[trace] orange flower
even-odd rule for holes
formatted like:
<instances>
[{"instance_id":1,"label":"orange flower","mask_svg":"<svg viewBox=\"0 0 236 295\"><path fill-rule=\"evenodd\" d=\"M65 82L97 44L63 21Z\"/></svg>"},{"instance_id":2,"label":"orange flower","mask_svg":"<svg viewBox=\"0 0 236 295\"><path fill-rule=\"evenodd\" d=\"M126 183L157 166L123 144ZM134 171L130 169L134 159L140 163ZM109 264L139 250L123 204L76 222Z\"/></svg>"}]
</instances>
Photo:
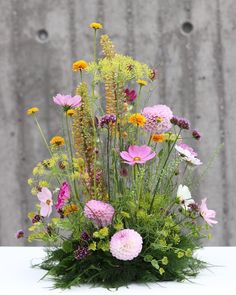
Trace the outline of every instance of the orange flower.
<instances>
[{"instance_id":1,"label":"orange flower","mask_svg":"<svg viewBox=\"0 0 236 295\"><path fill-rule=\"evenodd\" d=\"M153 134L151 139L153 140L151 141L158 142L163 142L167 139L166 138L165 134Z\"/></svg>"},{"instance_id":2,"label":"orange flower","mask_svg":"<svg viewBox=\"0 0 236 295\"><path fill-rule=\"evenodd\" d=\"M141 115L143 114L138 113L131 115L129 118L129 123L139 126L143 127L145 124L146 120L145 116Z\"/></svg>"},{"instance_id":3,"label":"orange flower","mask_svg":"<svg viewBox=\"0 0 236 295\"><path fill-rule=\"evenodd\" d=\"M78 206L77 205L72 203L71 205L66 206L64 212L64 216L67 216L73 213L78 211Z\"/></svg>"},{"instance_id":4,"label":"orange flower","mask_svg":"<svg viewBox=\"0 0 236 295\"><path fill-rule=\"evenodd\" d=\"M75 62L74 62L72 66L72 70L75 72L77 72L77 71L86 69L88 67L88 63L84 60L79 60Z\"/></svg>"},{"instance_id":5,"label":"orange flower","mask_svg":"<svg viewBox=\"0 0 236 295\"><path fill-rule=\"evenodd\" d=\"M65 143L65 141L63 137L59 136L55 136L50 140L50 144L55 145L59 147L59 146L63 146Z\"/></svg>"}]
</instances>

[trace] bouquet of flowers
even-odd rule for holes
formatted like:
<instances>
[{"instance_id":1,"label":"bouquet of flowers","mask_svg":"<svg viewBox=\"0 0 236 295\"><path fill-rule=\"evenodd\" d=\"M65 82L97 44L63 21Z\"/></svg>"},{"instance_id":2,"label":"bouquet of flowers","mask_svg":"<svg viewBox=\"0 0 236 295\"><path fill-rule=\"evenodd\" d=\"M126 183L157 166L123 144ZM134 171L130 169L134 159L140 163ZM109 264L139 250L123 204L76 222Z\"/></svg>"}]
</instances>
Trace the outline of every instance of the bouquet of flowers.
<instances>
[{"instance_id":1,"label":"bouquet of flowers","mask_svg":"<svg viewBox=\"0 0 236 295\"><path fill-rule=\"evenodd\" d=\"M47 247L47 258L38 266L47 270L47 274L54 279L55 287L64 288L86 283L108 287L118 287L134 282L155 282L169 280L183 280L197 274L206 264L194 256L194 251L200 247L202 239L208 237L210 227L216 223L215 211L207 209L206 198L197 204L189 191L200 182L193 170L202 164L193 148L183 141L189 138L199 141L202 135L196 130L192 130L187 119L175 116L168 106L160 104L141 108L141 104L146 104L155 90L157 71L131 57L116 53L114 45L107 35L100 35L102 58L97 58L97 33L103 26L98 23L93 23L89 26L94 32L94 56L91 62L79 60L73 63L72 69L78 76L79 83L74 95L58 94L52 98L61 116L61 133L48 140L41 129L38 119L38 107L27 109L27 114L33 118L50 156L36 165L33 171L33 176L28 181L36 201L36 209L28 214L31 224L29 228L28 241L39 240L43 241ZM24 233L21 229L17 234L17 238L23 237Z\"/></svg>"}]
</instances>

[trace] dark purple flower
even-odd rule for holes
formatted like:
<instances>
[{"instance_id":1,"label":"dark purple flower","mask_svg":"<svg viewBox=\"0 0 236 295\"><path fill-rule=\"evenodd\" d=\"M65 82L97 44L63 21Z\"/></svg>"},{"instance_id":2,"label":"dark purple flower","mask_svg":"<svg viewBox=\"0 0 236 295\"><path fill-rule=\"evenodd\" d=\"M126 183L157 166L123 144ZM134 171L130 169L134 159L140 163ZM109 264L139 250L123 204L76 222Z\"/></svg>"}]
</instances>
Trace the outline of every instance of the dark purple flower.
<instances>
[{"instance_id":1,"label":"dark purple flower","mask_svg":"<svg viewBox=\"0 0 236 295\"><path fill-rule=\"evenodd\" d=\"M180 127L178 128L189 130L190 128L190 124L188 120L184 118L179 118L178 120L178 124L176 124Z\"/></svg>"},{"instance_id":2,"label":"dark purple flower","mask_svg":"<svg viewBox=\"0 0 236 295\"><path fill-rule=\"evenodd\" d=\"M16 233L16 238L19 239L24 237L24 231L22 230L18 230Z\"/></svg>"},{"instance_id":3,"label":"dark purple flower","mask_svg":"<svg viewBox=\"0 0 236 295\"><path fill-rule=\"evenodd\" d=\"M100 124L99 124L101 128L109 126L111 124L116 122L116 115L114 114L106 114L100 118Z\"/></svg>"},{"instance_id":4,"label":"dark purple flower","mask_svg":"<svg viewBox=\"0 0 236 295\"><path fill-rule=\"evenodd\" d=\"M174 125L178 125L179 119L177 116L173 116L170 120L170 122Z\"/></svg>"},{"instance_id":5,"label":"dark purple flower","mask_svg":"<svg viewBox=\"0 0 236 295\"><path fill-rule=\"evenodd\" d=\"M128 170L124 167L120 169L120 175L123 177L127 177L128 175Z\"/></svg>"},{"instance_id":6,"label":"dark purple flower","mask_svg":"<svg viewBox=\"0 0 236 295\"><path fill-rule=\"evenodd\" d=\"M137 97L137 94L135 90L133 90L126 88L124 92L125 93L125 97L126 97L128 103L133 103Z\"/></svg>"},{"instance_id":7,"label":"dark purple flower","mask_svg":"<svg viewBox=\"0 0 236 295\"><path fill-rule=\"evenodd\" d=\"M193 138L197 139L195 140L200 140L202 136L200 132L195 129L195 130L192 131L192 134Z\"/></svg>"},{"instance_id":8,"label":"dark purple flower","mask_svg":"<svg viewBox=\"0 0 236 295\"><path fill-rule=\"evenodd\" d=\"M87 241L85 242L90 241L91 238L90 237L87 232L83 231L81 234L81 240L85 241Z\"/></svg>"},{"instance_id":9,"label":"dark purple flower","mask_svg":"<svg viewBox=\"0 0 236 295\"><path fill-rule=\"evenodd\" d=\"M37 214L33 217L32 222L33 224L41 221L43 217L38 214Z\"/></svg>"},{"instance_id":10,"label":"dark purple flower","mask_svg":"<svg viewBox=\"0 0 236 295\"><path fill-rule=\"evenodd\" d=\"M87 256L88 256L89 252L89 251L87 247L83 247L79 246L77 250L74 251L74 256L76 260L81 260Z\"/></svg>"},{"instance_id":11,"label":"dark purple flower","mask_svg":"<svg viewBox=\"0 0 236 295\"><path fill-rule=\"evenodd\" d=\"M199 205L196 203L192 203L188 205L189 209L194 212L198 212L199 210Z\"/></svg>"}]
</instances>

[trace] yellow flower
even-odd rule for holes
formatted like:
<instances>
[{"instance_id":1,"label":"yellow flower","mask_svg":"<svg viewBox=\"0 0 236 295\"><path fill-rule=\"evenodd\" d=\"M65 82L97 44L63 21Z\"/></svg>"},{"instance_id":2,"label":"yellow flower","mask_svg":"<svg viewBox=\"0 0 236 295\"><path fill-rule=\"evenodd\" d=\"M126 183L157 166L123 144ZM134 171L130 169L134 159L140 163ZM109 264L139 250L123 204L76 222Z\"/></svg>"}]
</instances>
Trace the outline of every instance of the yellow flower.
<instances>
[{"instance_id":1,"label":"yellow flower","mask_svg":"<svg viewBox=\"0 0 236 295\"><path fill-rule=\"evenodd\" d=\"M153 134L151 139L153 140L151 141L158 142L163 142L167 139L166 138L165 134Z\"/></svg>"},{"instance_id":2,"label":"yellow flower","mask_svg":"<svg viewBox=\"0 0 236 295\"><path fill-rule=\"evenodd\" d=\"M63 146L65 143L65 141L63 137L59 136L56 136L52 138L50 142L52 145L61 146Z\"/></svg>"},{"instance_id":3,"label":"yellow flower","mask_svg":"<svg viewBox=\"0 0 236 295\"><path fill-rule=\"evenodd\" d=\"M95 30L99 29L103 29L103 28L102 24L95 22L91 22L93 23L90 23L89 27L95 29Z\"/></svg>"},{"instance_id":4,"label":"yellow flower","mask_svg":"<svg viewBox=\"0 0 236 295\"><path fill-rule=\"evenodd\" d=\"M79 60L75 62L74 62L72 66L72 70L75 72L77 72L77 71L86 69L88 67L88 63L84 60Z\"/></svg>"},{"instance_id":5,"label":"yellow flower","mask_svg":"<svg viewBox=\"0 0 236 295\"><path fill-rule=\"evenodd\" d=\"M146 120L145 116L139 113L138 113L131 115L129 118L129 123L139 126L144 126L146 121Z\"/></svg>"},{"instance_id":6,"label":"yellow flower","mask_svg":"<svg viewBox=\"0 0 236 295\"><path fill-rule=\"evenodd\" d=\"M68 116L72 116L77 112L73 109L69 109L68 111L67 109L66 115Z\"/></svg>"},{"instance_id":7,"label":"yellow flower","mask_svg":"<svg viewBox=\"0 0 236 295\"><path fill-rule=\"evenodd\" d=\"M26 113L28 114L26 115L31 115L39 111L39 108L35 107L31 107L33 108L29 108Z\"/></svg>"},{"instance_id":8,"label":"yellow flower","mask_svg":"<svg viewBox=\"0 0 236 295\"><path fill-rule=\"evenodd\" d=\"M135 82L137 83L142 87L143 86L147 86L148 82L144 80L139 79Z\"/></svg>"}]
</instances>

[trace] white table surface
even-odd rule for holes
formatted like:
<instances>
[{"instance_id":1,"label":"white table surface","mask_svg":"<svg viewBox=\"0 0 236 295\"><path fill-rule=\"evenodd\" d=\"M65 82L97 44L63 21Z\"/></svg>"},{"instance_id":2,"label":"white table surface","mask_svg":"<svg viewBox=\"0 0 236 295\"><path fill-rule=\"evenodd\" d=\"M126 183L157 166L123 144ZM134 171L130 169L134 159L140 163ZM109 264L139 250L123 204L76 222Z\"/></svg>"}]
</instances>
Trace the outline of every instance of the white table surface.
<instances>
[{"instance_id":1,"label":"white table surface","mask_svg":"<svg viewBox=\"0 0 236 295\"><path fill-rule=\"evenodd\" d=\"M179 283L177 282L168 282L157 284L149 284L149 286L132 284L129 288L123 287L117 290L111 291L101 288L92 288L88 286L74 287L72 289L64 291L51 289L52 283L49 279L39 280L46 272L39 269L32 269L30 264L39 262L45 254L42 247L0 247L0 295L42 295L46 294L51 295L59 294L68 295L72 294L93 295L107 294L122 295L130 294L135 295L145 294L166 295L186 295L184 294L192 295L196 294L201 295L219 294L228 295L236 295L236 247L206 247L198 252L198 257L215 266L200 272L198 277L190 282Z\"/></svg>"}]
</instances>

